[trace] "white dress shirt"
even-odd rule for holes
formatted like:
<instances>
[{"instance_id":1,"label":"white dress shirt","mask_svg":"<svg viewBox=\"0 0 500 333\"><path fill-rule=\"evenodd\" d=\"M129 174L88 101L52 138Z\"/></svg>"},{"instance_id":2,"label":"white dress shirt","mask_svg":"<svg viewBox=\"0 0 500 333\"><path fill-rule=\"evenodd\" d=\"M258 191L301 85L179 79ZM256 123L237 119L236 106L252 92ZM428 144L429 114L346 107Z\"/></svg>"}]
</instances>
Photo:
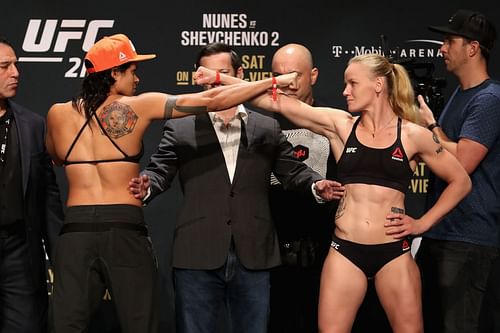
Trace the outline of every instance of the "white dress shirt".
<instances>
[{"instance_id":1,"label":"white dress shirt","mask_svg":"<svg viewBox=\"0 0 500 333\"><path fill-rule=\"evenodd\" d=\"M232 183L234 177L241 136L241 120L246 124L248 120L248 115L243 105L239 104L235 114L226 125L222 118L215 112L208 112L219 141L225 160L229 178Z\"/></svg>"}]
</instances>

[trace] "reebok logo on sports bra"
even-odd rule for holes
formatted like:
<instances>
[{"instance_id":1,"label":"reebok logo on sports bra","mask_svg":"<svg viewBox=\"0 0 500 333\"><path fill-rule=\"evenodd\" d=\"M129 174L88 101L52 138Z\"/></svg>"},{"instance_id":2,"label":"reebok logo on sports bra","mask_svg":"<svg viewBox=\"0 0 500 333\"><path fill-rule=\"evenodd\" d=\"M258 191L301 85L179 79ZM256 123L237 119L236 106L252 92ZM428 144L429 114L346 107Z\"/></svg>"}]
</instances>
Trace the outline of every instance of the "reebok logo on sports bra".
<instances>
[{"instance_id":1,"label":"reebok logo on sports bra","mask_svg":"<svg viewBox=\"0 0 500 333\"><path fill-rule=\"evenodd\" d=\"M398 161L403 162L403 154L400 148L401 147L396 147L392 153L392 159Z\"/></svg>"}]
</instances>

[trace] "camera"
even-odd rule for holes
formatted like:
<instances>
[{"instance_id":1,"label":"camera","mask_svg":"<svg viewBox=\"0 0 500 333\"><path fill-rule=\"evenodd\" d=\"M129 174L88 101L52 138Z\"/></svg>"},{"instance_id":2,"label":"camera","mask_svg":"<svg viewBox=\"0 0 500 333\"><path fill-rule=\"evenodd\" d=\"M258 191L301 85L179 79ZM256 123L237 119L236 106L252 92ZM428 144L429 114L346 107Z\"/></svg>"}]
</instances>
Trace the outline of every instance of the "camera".
<instances>
[{"instance_id":1,"label":"camera","mask_svg":"<svg viewBox=\"0 0 500 333\"><path fill-rule=\"evenodd\" d=\"M445 102L442 90L446 85L446 80L443 78L438 78L434 77L434 73L435 67L433 63L427 62L418 62L413 58L401 58L400 55L399 48L392 50L388 50L386 43L386 37L382 34L381 37L382 46L385 54L391 63L402 65L407 71L412 82L415 93L415 96L422 95L425 101L434 114L434 118L438 119L445 106Z\"/></svg>"},{"instance_id":2,"label":"camera","mask_svg":"<svg viewBox=\"0 0 500 333\"><path fill-rule=\"evenodd\" d=\"M435 119L439 119L439 117L444 108L445 102L442 90L446 85L446 80L443 78L438 78L434 77L434 71L435 67L433 63L423 62L425 63L419 63L412 59L408 59L403 61L394 61L394 63L399 63L406 69L413 84L414 91L416 96L422 95L426 103L432 111Z\"/></svg>"}]
</instances>

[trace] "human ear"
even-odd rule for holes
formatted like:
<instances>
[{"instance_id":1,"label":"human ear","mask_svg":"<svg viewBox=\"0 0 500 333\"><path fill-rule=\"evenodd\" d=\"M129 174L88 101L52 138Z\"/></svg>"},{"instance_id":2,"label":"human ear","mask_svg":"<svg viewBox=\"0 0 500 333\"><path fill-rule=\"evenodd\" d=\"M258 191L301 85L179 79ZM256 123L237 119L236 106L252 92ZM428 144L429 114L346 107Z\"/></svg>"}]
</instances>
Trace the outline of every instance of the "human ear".
<instances>
[{"instance_id":1,"label":"human ear","mask_svg":"<svg viewBox=\"0 0 500 333\"><path fill-rule=\"evenodd\" d=\"M319 74L319 72L318 68L314 67L313 69L312 67L311 74L311 86L315 85L316 82Z\"/></svg>"},{"instance_id":2,"label":"human ear","mask_svg":"<svg viewBox=\"0 0 500 333\"><path fill-rule=\"evenodd\" d=\"M383 77L376 77L375 82L375 92L378 94L380 94L384 86L384 82L385 82Z\"/></svg>"}]
</instances>

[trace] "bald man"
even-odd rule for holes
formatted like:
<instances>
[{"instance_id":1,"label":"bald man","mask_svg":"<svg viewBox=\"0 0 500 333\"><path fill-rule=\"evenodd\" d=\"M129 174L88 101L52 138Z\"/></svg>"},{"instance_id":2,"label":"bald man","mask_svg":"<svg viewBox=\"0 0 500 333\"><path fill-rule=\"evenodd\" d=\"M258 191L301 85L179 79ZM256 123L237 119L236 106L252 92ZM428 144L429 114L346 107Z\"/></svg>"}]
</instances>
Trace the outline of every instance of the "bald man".
<instances>
[{"instance_id":1,"label":"bald man","mask_svg":"<svg viewBox=\"0 0 500 333\"><path fill-rule=\"evenodd\" d=\"M270 333L285 332L313 333L318 331L317 324L317 312L321 271L323 262L327 254L331 240L332 224L338 201L320 204L304 194L285 190L275 177L272 176L270 194L271 208L279 239L283 265L271 271L271 300ZM273 57L272 68L274 75L293 72L298 72L297 82L282 90L289 95L313 106L324 106L313 98L313 87L317 80L319 71L314 65L311 53L305 46L298 44L288 44L277 50ZM331 151L328 139L305 129L298 128L279 114L276 115L284 134L294 147L295 156L317 172L328 179L336 179L336 164Z\"/></svg>"},{"instance_id":2,"label":"bald man","mask_svg":"<svg viewBox=\"0 0 500 333\"><path fill-rule=\"evenodd\" d=\"M313 64L313 59L311 53L305 46L298 44L287 44L276 51L272 60L272 70L275 75L282 73L296 72L299 74L295 85L291 85L284 91L294 97L310 105L314 105L313 91L312 89L316 82L318 77L319 71Z\"/></svg>"}]
</instances>

